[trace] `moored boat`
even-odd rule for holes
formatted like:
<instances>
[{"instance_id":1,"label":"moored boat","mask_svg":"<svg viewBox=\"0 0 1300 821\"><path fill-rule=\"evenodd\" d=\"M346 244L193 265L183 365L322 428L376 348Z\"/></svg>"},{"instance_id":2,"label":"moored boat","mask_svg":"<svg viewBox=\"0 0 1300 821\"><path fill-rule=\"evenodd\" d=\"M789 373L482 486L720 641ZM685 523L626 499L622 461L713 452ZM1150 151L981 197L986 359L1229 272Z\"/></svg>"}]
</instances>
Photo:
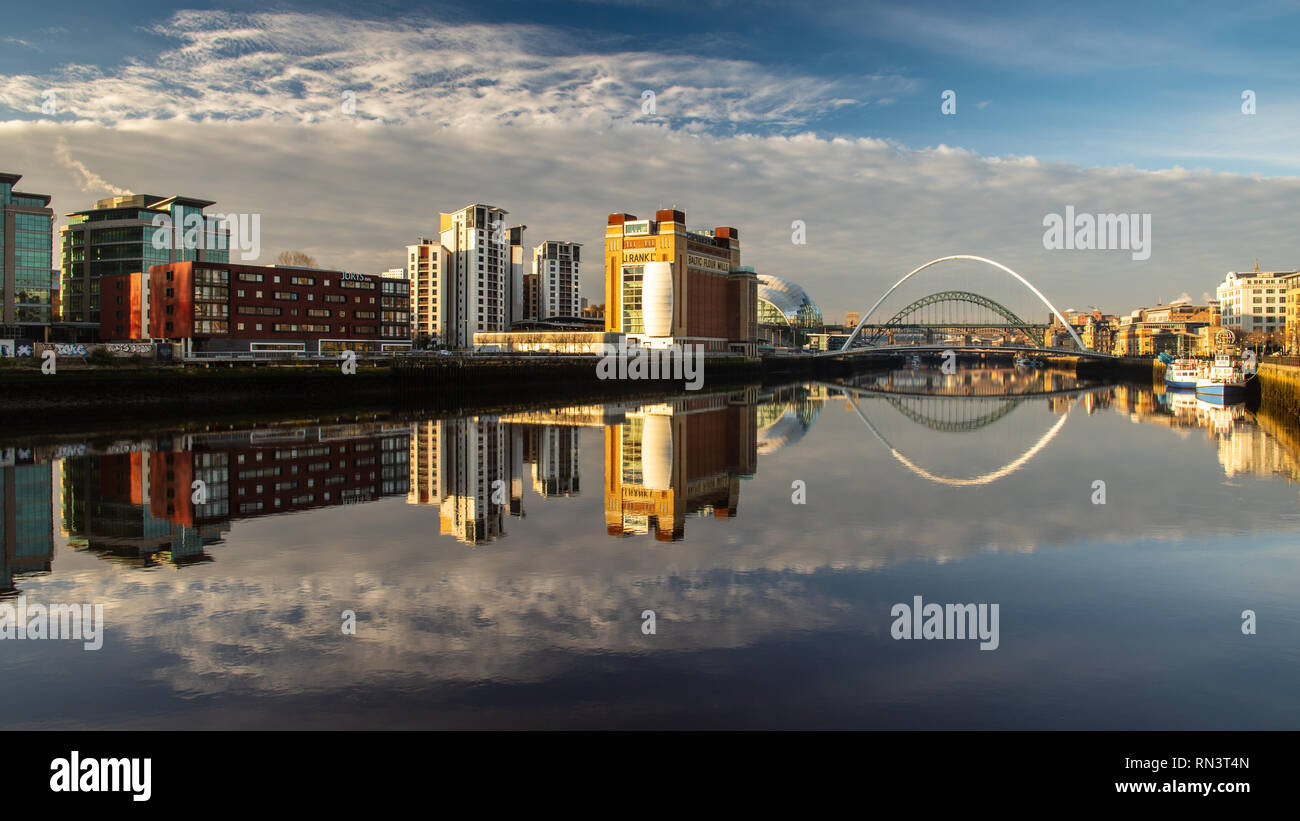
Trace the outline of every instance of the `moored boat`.
<instances>
[{"instance_id":1,"label":"moored boat","mask_svg":"<svg viewBox=\"0 0 1300 821\"><path fill-rule=\"evenodd\" d=\"M1197 360L1189 359L1179 359L1167 364L1164 375L1166 388L1180 390L1193 390L1197 388L1197 379L1207 374L1205 364Z\"/></svg>"},{"instance_id":2,"label":"moored boat","mask_svg":"<svg viewBox=\"0 0 1300 821\"><path fill-rule=\"evenodd\" d=\"M1246 376L1234 358L1227 354L1217 354L1213 364L1203 375L1196 378L1195 383L1196 395L1198 399L1216 405L1229 405L1244 401L1245 395Z\"/></svg>"}]
</instances>

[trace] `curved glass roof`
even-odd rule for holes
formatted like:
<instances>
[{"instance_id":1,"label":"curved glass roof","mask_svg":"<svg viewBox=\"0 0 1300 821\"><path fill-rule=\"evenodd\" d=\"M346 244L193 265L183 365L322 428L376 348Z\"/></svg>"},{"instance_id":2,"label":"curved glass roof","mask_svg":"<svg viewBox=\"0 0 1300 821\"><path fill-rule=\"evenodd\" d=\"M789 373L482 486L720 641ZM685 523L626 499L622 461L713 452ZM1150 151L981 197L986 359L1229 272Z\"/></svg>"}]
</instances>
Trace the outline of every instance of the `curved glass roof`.
<instances>
[{"instance_id":1,"label":"curved glass roof","mask_svg":"<svg viewBox=\"0 0 1300 821\"><path fill-rule=\"evenodd\" d=\"M812 327L824 325L823 315L820 309L800 286L782 278L767 274L757 274L758 283L757 294L759 300L770 305L785 318L786 323L793 326ZM763 313L760 309L760 322L764 322Z\"/></svg>"}]
</instances>

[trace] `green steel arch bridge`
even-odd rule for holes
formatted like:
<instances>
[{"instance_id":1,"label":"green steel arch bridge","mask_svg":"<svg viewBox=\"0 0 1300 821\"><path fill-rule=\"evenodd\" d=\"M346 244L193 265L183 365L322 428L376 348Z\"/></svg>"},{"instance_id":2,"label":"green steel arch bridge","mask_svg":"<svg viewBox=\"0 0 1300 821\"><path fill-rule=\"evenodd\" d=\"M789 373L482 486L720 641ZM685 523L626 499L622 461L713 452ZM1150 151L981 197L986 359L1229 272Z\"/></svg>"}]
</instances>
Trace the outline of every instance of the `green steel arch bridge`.
<instances>
[{"instance_id":1,"label":"green steel arch bridge","mask_svg":"<svg viewBox=\"0 0 1300 821\"><path fill-rule=\"evenodd\" d=\"M878 353L932 351L1028 353L1108 359L1113 355L1089 350L1067 320L1038 289L1022 276L1000 263L981 257L963 254L947 256L932 260L911 271L887 290L865 314L839 350L823 352L822 357ZM983 263L1007 274L1033 294L1050 312L1057 322L1050 325L1026 321L1006 306L986 296L963 290L942 290L916 299L886 319L875 315L881 304L909 279L934 266L956 260L969 260ZM1048 332L1055 324L1063 328L1072 340L1074 347L1055 347L1045 344ZM953 336L961 336L961 342L953 340Z\"/></svg>"},{"instance_id":2,"label":"green steel arch bridge","mask_svg":"<svg viewBox=\"0 0 1300 821\"><path fill-rule=\"evenodd\" d=\"M972 292L948 290L933 293L916 300L898 311L887 321L881 324L865 324L860 327L859 344L865 347L877 347L884 341L897 346L899 338L923 336L929 345L941 340L938 335L962 334L964 338L963 345L972 345L977 336L982 338L989 331L997 332L1002 341L1014 341L1025 347L1039 346L1050 326L1046 324L1033 324L1022 319L1008 308L991 299ZM964 311L968 306L974 310Z\"/></svg>"}]
</instances>

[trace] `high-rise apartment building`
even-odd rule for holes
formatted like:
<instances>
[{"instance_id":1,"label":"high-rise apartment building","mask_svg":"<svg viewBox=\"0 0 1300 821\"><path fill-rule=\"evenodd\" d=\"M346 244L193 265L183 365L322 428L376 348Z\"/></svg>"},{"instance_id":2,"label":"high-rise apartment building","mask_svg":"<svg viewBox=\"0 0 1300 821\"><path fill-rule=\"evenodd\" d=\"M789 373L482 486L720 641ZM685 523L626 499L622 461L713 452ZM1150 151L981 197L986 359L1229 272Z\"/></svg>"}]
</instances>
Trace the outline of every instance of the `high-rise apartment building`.
<instances>
[{"instance_id":1,"label":"high-rise apartment building","mask_svg":"<svg viewBox=\"0 0 1300 821\"><path fill-rule=\"evenodd\" d=\"M0 172L0 337L45 337L47 328L54 319L52 303L58 292L51 284L53 224L53 211L49 207L50 195L19 192L12 189L22 177L18 174Z\"/></svg>"},{"instance_id":2,"label":"high-rise apartment building","mask_svg":"<svg viewBox=\"0 0 1300 821\"><path fill-rule=\"evenodd\" d=\"M453 290L450 280L451 259L448 252L437 240L421 237L416 244L407 246L407 272L411 290L412 328L413 339L421 343L449 344L446 335L451 320L449 312L450 304L448 297Z\"/></svg>"},{"instance_id":3,"label":"high-rise apartment building","mask_svg":"<svg viewBox=\"0 0 1300 821\"><path fill-rule=\"evenodd\" d=\"M522 276L522 306L520 319L524 321L534 321L539 319L539 291L537 275L530 270Z\"/></svg>"},{"instance_id":4,"label":"high-rise apartment building","mask_svg":"<svg viewBox=\"0 0 1300 821\"><path fill-rule=\"evenodd\" d=\"M65 322L100 324L100 280L101 276L148 272L151 266L188 261L229 262L229 233L217 217L202 212L215 202L190 197L135 194L98 200L93 208L68 214L69 224L61 228L61 320ZM149 327L147 292L142 303L145 307L144 326Z\"/></svg>"},{"instance_id":5,"label":"high-rise apartment building","mask_svg":"<svg viewBox=\"0 0 1300 821\"><path fill-rule=\"evenodd\" d=\"M629 343L653 345L689 344L702 346L706 352L755 354L757 345L757 275L741 267L738 229L731 227L687 231L684 212L674 209L657 210L655 219L640 219L628 213L610 214L607 220L605 258L605 331L626 334Z\"/></svg>"},{"instance_id":6,"label":"high-rise apartment building","mask_svg":"<svg viewBox=\"0 0 1300 821\"><path fill-rule=\"evenodd\" d=\"M511 324L528 318L524 292L524 283L528 268L523 238L527 225L519 225L509 228L510 264L508 288L509 302L507 309L507 330Z\"/></svg>"},{"instance_id":7,"label":"high-rise apartment building","mask_svg":"<svg viewBox=\"0 0 1300 821\"><path fill-rule=\"evenodd\" d=\"M472 347L474 332L503 332L509 330L512 295L510 233L504 221L507 211L489 205L471 204L455 212L440 214L440 245L450 255L439 296L444 303L441 342L458 347Z\"/></svg>"},{"instance_id":8,"label":"high-rise apartment building","mask_svg":"<svg viewBox=\"0 0 1300 821\"><path fill-rule=\"evenodd\" d=\"M535 286L536 314L533 318L541 320L556 318L578 318L581 314L581 298L579 293L580 261L580 243L549 240L537 245L533 251L532 270Z\"/></svg>"}]
</instances>

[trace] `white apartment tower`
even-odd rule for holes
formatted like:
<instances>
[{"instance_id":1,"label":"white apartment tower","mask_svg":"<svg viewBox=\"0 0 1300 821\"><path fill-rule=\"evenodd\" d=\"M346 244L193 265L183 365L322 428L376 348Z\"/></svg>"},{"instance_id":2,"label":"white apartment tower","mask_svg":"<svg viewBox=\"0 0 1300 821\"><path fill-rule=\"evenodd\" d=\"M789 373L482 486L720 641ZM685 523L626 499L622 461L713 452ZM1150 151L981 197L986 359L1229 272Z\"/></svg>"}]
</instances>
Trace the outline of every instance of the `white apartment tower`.
<instances>
[{"instance_id":1,"label":"white apartment tower","mask_svg":"<svg viewBox=\"0 0 1300 821\"><path fill-rule=\"evenodd\" d=\"M511 282L509 230L505 224L506 211L489 205L473 204L454 212L441 214L440 243L449 255L449 264L444 280L451 288L444 288L440 296L445 306L442 342L458 347L472 347L474 332L508 332L513 291Z\"/></svg>"},{"instance_id":2,"label":"white apartment tower","mask_svg":"<svg viewBox=\"0 0 1300 821\"><path fill-rule=\"evenodd\" d=\"M410 440L410 481L407 499L408 504L436 506L439 510L440 533L470 544L485 543L505 536L504 515L522 515L522 493L504 497L512 481L512 444L507 426L494 417L472 417L463 419L440 420L415 423Z\"/></svg>"},{"instance_id":3,"label":"white apartment tower","mask_svg":"<svg viewBox=\"0 0 1300 821\"><path fill-rule=\"evenodd\" d=\"M411 331L413 339L427 338L437 344L450 344L444 335L448 324L447 317L449 305L443 298L451 292L447 282L450 265L450 256L438 241L421 237L417 244L407 246L407 274L410 283L412 316Z\"/></svg>"},{"instance_id":4,"label":"white apartment tower","mask_svg":"<svg viewBox=\"0 0 1300 821\"><path fill-rule=\"evenodd\" d=\"M577 318L581 316L581 298L579 293L580 267L580 243L549 240L534 247L532 273L535 278L537 319L542 320L554 318Z\"/></svg>"}]
</instances>

